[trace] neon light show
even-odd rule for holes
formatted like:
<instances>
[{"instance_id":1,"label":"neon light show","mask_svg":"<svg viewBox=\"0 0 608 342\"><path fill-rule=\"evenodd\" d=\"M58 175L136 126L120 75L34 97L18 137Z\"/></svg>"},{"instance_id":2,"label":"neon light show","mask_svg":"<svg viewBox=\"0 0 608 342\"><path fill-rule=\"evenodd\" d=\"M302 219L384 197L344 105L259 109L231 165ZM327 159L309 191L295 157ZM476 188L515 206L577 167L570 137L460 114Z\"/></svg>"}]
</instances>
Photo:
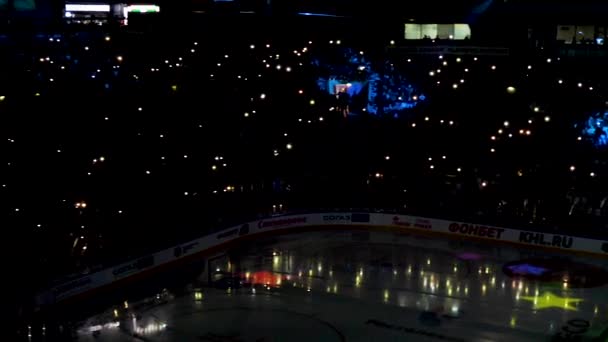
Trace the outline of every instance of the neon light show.
<instances>
[{"instance_id":1,"label":"neon light show","mask_svg":"<svg viewBox=\"0 0 608 342\"><path fill-rule=\"evenodd\" d=\"M608 144L608 112L599 112L590 116L586 120L582 125L582 134L596 147L601 148L605 148Z\"/></svg>"},{"instance_id":2,"label":"neon light show","mask_svg":"<svg viewBox=\"0 0 608 342\"><path fill-rule=\"evenodd\" d=\"M426 96L404 75L388 60L379 63L366 56L363 52L348 48L334 50L336 54L313 58L312 63L318 70L317 84L320 89L337 98L339 110L343 112L344 116L366 112L375 115L388 115L398 118L408 110L416 107L421 102L426 100Z\"/></svg>"}]
</instances>

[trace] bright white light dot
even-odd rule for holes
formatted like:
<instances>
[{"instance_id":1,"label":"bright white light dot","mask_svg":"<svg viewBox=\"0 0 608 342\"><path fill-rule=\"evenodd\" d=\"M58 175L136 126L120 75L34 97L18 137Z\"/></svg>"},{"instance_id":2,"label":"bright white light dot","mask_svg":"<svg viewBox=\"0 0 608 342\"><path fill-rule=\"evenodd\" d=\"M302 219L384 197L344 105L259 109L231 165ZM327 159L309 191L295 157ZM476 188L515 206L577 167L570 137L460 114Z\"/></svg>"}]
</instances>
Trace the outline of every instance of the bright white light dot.
<instances>
[{"instance_id":1,"label":"bright white light dot","mask_svg":"<svg viewBox=\"0 0 608 342\"><path fill-rule=\"evenodd\" d=\"M291 70L291 67L286 67L285 70L287 72L291 72L292 68Z\"/></svg>"},{"instance_id":2,"label":"bright white light dot","mask_svg":"<svg viewBox=\"0 0 608 342\"><path fill-rule=\"evenodd\" d=\"M492 70L496 70L496 66L494 65L492 65L491 68Z\"/></svg>"},{"instance_id":3,"label":"bright white light dot","mask_svg":"<svg viewBox=\"0 0 608 342\"><path fill-rule=\"evenodd\" d=\"M188 155L184 155L183 158L186 159L188 158Z\"/></svg>"},{"instance_id":4,"label":"bright white light dot","mask_svg":"<svg viewBox=\"0 0 608 342\"><path fill-rule=\"evenodd\" d=\"M87 51L90 49L88 48L90 47L86 46L83 48Z\"/></svg>"},{"instance_id":5,"label":"bright white light dot","mask_svg":"<svg viewBox=\"0 0 608 342\"><path fill-rule=\"evenodd\" d=\"M319 117L319 121L324 121L324 118L323 117Z\"/></svg>"},{"instance_id":6,"label":"bright white light dot","mask_svg":"<svg viewBox=\"0 0 608 342\"><path fill-rule=\"evenodd\" d=\"M253 44L248 47L251 49L255 49L255 44L254 46Z\"/></svg>"},{"instance_id":7,"label":"bright white light dot","mask_svg":"<svg viewBox=\"0 0 608 342\"><path fill-rule=\"evenodd\" d=\"M187 191L183 193L185 194L183 195L188 196L189 193Z\"/></svg>"},{"instance_id":8,"label":"bright white light dot","mask_svg":"<svg viewBox=\"0 0 608 342\"><path fill-rule=\"evenodd\" d=\"M247 112L245 114L244 112L244 117L249 117L250 114Z\"/></svg>"},{"instance_id":9,"label":"bright white light dot","mask_svg":"<svg viewBox=\"0 0 608 342\"><path fill-rule=\"evenodd\" d=\"M457 89L458 88L458 84L456 83L455 82L452 86L453 89Z\"/></svg>"},{"instance_id":10,"label":"bright white light dot","mask_svg":"<svg viewBox=\"0 0 608 342\"><path fill-rule=\"evenodd\" d=\"M582 83L578 83L577 85L579 88L583 86L583 84Z\"/></svg>"},{"instance_id":11,"label":"bright white light dot","mask_svg":"<svg viewBox=\"0 0 608 342\"><path fill-rule=\"evenodd\" d=\"M143 111L143 108L142 107L138 107L138 111Z\"/></svg>"},{"instance_id":12,"label":"bright white light dot","mask_svg":"<svg viewBox=\"0 0 608 342\"><path fill-rule=\"evenodd\" d=\"M507 86L507 92L510 94L512 94L516 92L516 90L513 86L509 86L508 88Z\"/></svg>"},{"instance_id":13,"label":"bright white light dot","mask_svg":"<svg viewBox=\"0 0 608 342\"><path fill-rule=\"evenodd\" d=\"M509 121L504 121L503 124L505 127L509 127L510 124Z\"/></svg>"},{"instance_id":14,"label":"bright white light dot","mask_svg":"<svg viewBox=\"0 0 608 342\"><path fill-rule=\"evenodd\" d=\"M424 119L425 121L429 121L431 119L429 117L425 117Z\"/></svg>"},{"instance_id":15,"label":"bright white light dot","mask_svg":"<svg viewBox=\"0 0 608 342\"><path fill-rule=\"evenodd\" d=\"M289 151L290 150L293 148L293 145L289 143L286 145L286 147Z\"/></svg>"},{"instance_id":16,"label":"bright white light dot","mask_svg":"<svg viewBox=\"0 0 608 342\"><path fill-rule=\"evenodd\" d=\"M459 56L457 59L456 57L456 62L459 63L461 62L461 58Z\"/></svg>"},{"instance_id":17,"label":"bright white light dot","mask_svg":"<svg viewBox=\"0 0 608 342\"><path fill-rule=\"evenodd\" d=\"M266 96L263 92L260 96L260 99L265 99L266 97Z\"/></svg>"},{"instance_id":18,"label":"bright white light dot","mask_svg":"<svg viewBox=\"0 0 608 342\"><path fill-rule=\"evenodd\" d=\"M21 210L19 208L15 208L15 212L19 212Z\"/></svg>"},{"instance_id":19,"label":"bright white light dot","mask_svg":"<svg viewBox=\"0 0 608 342\"><path fill-rule=\"evenodd\" d=\"M456 172L460 172L463 170L460 168L455 169L458 171Z\"/></svg>"},{"instance_id":20,"label":"bright white light dot","mask_svg":"<svg viewBox=\"0 0 608 342\"><path fill-rule=\"evenodd\" d=\"M494 153L496 151L494 150L496 149L492 148L491 147L490 152Z\"/></svg>"},{"instance_id":21,"label":"bright white light dot","mask_svg":"<svg viewBox=\"0 0 608 342\"><path fill-rule=\"evenodd\" d=\"M145 173L149 175L151 172L148 170L146 170Z\"/></svg>"},{"instance_id":22,"label":"bright white light dot","mask_svg":"<svg viewBox=\"0 0 608 342\"><path fill-rule=\"evenodd\" d=\"M390 160L390 156L386 155L388 156L385 156L385 160Z\"/></svg>"},{"instance_id":23,"label":"bright white light dot","mask_svg":"<svg viewBox=\"0 0 608 342\"><path fill-rule=\"evenodd\" d=\"M395 45L395 41L393 40L391 40L390 43L390 45Z\"/></svg>"},{"instance_id":24,"label":"bright white light dot","mask_svg":"<svg viewBox=\"0 0 608 342\"><path fill-rule=\"evenodd\" d=\"M530 65L528 65L527 69L530 70L532 69L532 66Z\"/></svg>"},{"instance_id":25,"label":"bright white light dot","mask_svg":"<svg viewBox=\"0 0 608 342\"><path fill-rule=\"evenodd\" d=\"M552 59L551 58L547 58L546 62L549 63L553 62L552 61Z\"/></svg>"},{"instance_id":26,"label":"bright white light dot","mask_svg":"<svg viewBox=\"0 0 608 342\"><path fill-rule=\"evenodd\" d=\"M544 119L545 122L550 122L551 119L550 116L545 116Z\"/></svg>"},{"instance_id":27,"label":"bright white light dot","mask_svg":"<svg viewBox=\"0 0 608 342\"><path fill-rule=\"evenodd\" d=\"M596 174L593 172L591 172L590 175L590 177L595 177Z\"/></svg>"},{"instance_id":28,"label":"bright white light dot","mask_svg":"<svg viewBox=\"0 0 608 342\"><path fill-rule=\"evenodd\" d=\"M577 169L576 168L574 165L571 165L569 168L570 171L573 172Z\"/></svg>"},{"instance_id":29,"label":"bright white light dot","mask_svg":"<svg viewBox=\"0 0 608 342\"><path fill-rule=\"evenodd\" d=\"M483 181L481 184L482 187L486 187L487 186L487 182Z\"/></svg>"},{"instance_id":30,"label":"bright white light dot","mask_svg":"<svg viewBox=\"0 0 608 342\"><path fill-rule=\"evenodd\" d=\"M430 165L429 167L430 169L434 169L434 165Z\"/></svg>"},{"instance_id":31,"label":"bright white light dot","mask_svg":"<svg viewBox=\"0 0 608 342\"><path fill-rule=\"evenodd\" d=\"M429 76L434 76L435 74L435 72L434 71L430 71L429 74Z\"/></svg>"}]
</instances>

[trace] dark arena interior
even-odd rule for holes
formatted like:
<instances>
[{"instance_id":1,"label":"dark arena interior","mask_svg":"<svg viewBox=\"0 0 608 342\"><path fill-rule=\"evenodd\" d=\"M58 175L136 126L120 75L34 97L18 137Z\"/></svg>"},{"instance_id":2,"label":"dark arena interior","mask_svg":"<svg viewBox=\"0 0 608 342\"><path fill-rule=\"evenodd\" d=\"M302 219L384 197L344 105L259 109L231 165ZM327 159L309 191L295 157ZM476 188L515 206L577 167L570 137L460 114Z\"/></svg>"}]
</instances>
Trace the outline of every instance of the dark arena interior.
<instances>
[{"instance_id":1,"label":"dark arena interior","mask_svg":"<svg viewBox=\"0 0 608 342\"><path fill-rule=\"evenodd\" d=\"M5 262L6 341L512 341L608 341L608 39L608 2L591 0L352 1L348 0L150 0L135 2L114 0L0 0L0 191Z\"/></svg>"}]
</instances>

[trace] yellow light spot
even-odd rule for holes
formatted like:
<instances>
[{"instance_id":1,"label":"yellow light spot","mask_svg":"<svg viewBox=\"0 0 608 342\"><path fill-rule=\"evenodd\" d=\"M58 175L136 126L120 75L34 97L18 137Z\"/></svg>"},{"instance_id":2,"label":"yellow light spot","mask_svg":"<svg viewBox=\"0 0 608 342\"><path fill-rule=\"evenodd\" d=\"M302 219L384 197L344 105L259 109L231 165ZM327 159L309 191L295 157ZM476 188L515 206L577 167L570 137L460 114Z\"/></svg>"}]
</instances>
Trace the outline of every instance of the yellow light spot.
<instances>
[{"instance_id":1,"label":"yellow light spot","mask_svg":"<svg viewBox=\"0 0 608 342\"><path fill-rule=\"evenodd\" d=\"M581 298L575 298L563 297L557 296L550 292L545 292L540 296L529 297L527 296L523 296L520 298L534 303L534 309L556 308L561 308L565 310L577 311L576 305L574 304L585 301Z\"/></svg>"}]
</instances>

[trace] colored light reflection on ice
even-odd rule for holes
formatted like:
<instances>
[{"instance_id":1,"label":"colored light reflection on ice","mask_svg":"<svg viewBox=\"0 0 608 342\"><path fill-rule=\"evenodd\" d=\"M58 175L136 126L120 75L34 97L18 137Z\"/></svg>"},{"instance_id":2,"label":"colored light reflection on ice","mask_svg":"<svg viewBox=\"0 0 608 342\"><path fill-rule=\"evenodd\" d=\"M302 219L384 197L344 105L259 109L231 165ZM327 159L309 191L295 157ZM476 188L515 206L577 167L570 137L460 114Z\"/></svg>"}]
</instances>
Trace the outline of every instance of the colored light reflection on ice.
<instances>
[{"instance_id":1,"label":"colored light reflection on ice","mask_svg":"<svg viewBox=\"0 0 608 342\"><path fill-rule=\"evenodd\" d=\"M577 311L575 304L585 301L581 298L577 298L561 297L554 294L550 292L545 292L539 296L521 296L520 299L532 302L535 309L558 308L571 311Z\"/></svg>"}]
</instances>

